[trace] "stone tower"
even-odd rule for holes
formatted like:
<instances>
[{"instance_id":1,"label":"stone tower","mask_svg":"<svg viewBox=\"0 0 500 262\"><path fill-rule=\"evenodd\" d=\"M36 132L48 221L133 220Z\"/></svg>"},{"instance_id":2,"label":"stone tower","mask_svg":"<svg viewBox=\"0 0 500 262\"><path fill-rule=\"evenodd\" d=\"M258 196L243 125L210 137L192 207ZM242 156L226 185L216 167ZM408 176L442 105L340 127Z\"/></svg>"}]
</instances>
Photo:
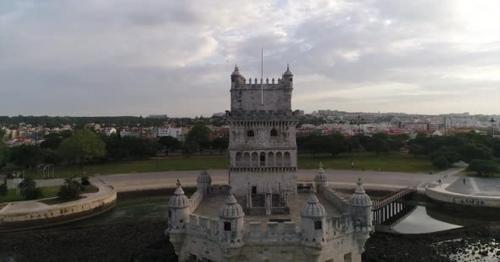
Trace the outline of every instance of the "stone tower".
<instances>
[{"instance_id":1,"label":"stone tower","mask_svg":"<svg viewBox=\"0 0 500 262\"><path fill-rule=\"evenodd\" d=\"M282 200L296 194L297 149L296 144L296 120L291 108L291 101L293 86L293 75L288 66L281 79L247 79L241 75L237 66L231 76L231 110L227 113L230 125L229 155L230 159L229 182L233 193L238 197L247 196L247 201L252 196L271 194L281 196Z\"/></svg>"}]
</instances>

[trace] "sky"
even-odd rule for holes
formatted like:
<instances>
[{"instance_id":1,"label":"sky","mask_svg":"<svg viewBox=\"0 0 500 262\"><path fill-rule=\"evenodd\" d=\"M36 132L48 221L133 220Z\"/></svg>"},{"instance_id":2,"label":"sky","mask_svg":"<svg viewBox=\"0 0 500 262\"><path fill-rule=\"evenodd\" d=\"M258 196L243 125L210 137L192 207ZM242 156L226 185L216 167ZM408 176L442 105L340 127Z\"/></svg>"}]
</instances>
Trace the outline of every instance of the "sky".
<instances>
[{"instance_id":1,"label":"sky","mask_svg":"<svg viewBox=\"0 0 500 262\"><path fill-rule=\"evenodd\" d=\"M279 78L289 64L294 76L293 108L309 112L320 109L372 112L398 112L432 114L465 112L500 115L500 0L412 0L310 1L306 0L246 1L199 0L195 1L133 0L0 0L0 115L63 115L86 116L166 114L170 116L206 116L229 109L230 75L236 63L242 75L254 78L260 76L260 51L264 47L264 77Z\"/></svg>"}]
</instances>

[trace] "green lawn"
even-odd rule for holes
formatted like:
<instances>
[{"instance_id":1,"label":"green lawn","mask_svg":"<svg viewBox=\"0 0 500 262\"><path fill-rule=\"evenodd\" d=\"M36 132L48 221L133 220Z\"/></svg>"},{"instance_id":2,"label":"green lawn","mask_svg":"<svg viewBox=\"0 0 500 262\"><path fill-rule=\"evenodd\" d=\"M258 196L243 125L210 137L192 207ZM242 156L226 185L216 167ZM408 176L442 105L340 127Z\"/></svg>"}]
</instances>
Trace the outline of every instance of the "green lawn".
<instances>
[{"instance_id":1,"label":"green lawn","mask_svg":"<svg viewBox=\"0 0 500 262\"><path fill-rule=\"evenodd\" d=\"M18 195L15 189L9 189L7 195L4 196L0 196L0 203L5 202L20 201L25 200L19 195ZM41 187L40 189L43 195L39 198L46 198L53 197L57 196L57 192L59 191L59 186L55 186L51 187Z\"/></svg>"},{"instance_id":2,"label":"green lawn","mask_svg":"<svg viewBox=\"0 0 500 262\"><path fill-rule=\"evenodd\" d=\"M160 159L140 160L135 161L117 162L89 165L85 166L83 170L76 166L56 167L55 172L55 177L68 177L85 175L89 176L98 174L102 175L111 174L142 172L189 170L216 169L226 169L228 165L226 157L222 155L215 156L173 156ZM351 163L354 159L356 170L396 171L407 172L428 172L434 169L431 164L426 158L416 158L406 154L396 153L392 153L377 155L373 153L354 153L350 154L343 154L333 158L328 155L315 156L307 155L299 155L299 168L306 169L317 169L321 161L325 168L336 169L351 169ZM35 172L27 173L36 177L41 177Z\"/></svg>"}]
</instances>

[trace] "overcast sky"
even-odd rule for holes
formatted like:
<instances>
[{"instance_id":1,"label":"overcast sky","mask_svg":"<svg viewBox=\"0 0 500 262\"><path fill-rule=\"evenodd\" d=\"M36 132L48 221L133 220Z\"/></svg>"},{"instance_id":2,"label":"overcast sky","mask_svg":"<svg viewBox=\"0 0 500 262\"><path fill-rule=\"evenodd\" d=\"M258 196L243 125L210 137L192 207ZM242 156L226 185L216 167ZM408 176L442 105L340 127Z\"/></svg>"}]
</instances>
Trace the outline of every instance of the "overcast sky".
<instances>
[{"instance_id":1,"label":"overcast sky","mask_svg":"<svg viewBox=\"0 0 500 262\"><path fill-rule=\"evenodd\" d=\"M265 77L280 77L288 62L295 77L293 107L308 112L319 109L333 109L351 111L425 113L432 114L454 112L500 114L500 0L452 0L308 1L202 0L192 1L162 0L69 0L65 1L37 0L0 0L0 115L133 115L166 114L173 116L211 115L229 108L230 73L236 63L244 76L253 78L260 74L260 48L265 50Z\"/></svg>"}]
</instances>

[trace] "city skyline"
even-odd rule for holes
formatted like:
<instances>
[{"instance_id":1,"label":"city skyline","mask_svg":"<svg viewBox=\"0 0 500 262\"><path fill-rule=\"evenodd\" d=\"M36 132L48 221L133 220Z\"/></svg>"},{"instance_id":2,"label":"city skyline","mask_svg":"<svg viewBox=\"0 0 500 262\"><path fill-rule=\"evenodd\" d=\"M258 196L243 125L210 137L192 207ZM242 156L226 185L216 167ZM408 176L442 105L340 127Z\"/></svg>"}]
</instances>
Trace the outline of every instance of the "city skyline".
<instances>
[{"instance_id":1,"label":"city skyline","mask_svg":"<svg viewBox=\"0 0 500 262\"><path fill-rule=\"evenodd\" d=\"M308 111L327 109L354 112L399 112L413 114L441 114L469 112L473 114L500 114L500 2L492 0L471 1L415 1L408 3L397 1L323 1L316 2L279 0L271 2L207 1L192 3L149 1L67 1L59 2L19 1L1 2L0 7L0 79L0 115L49 115L94 116L167 114L171 116L206 116L229 109L229 75L237 63L244 77L260 77L260 50L264 47L264 78L281 77L288 62L295 77L293 108Z\"/></svg>"}]
</instances>

